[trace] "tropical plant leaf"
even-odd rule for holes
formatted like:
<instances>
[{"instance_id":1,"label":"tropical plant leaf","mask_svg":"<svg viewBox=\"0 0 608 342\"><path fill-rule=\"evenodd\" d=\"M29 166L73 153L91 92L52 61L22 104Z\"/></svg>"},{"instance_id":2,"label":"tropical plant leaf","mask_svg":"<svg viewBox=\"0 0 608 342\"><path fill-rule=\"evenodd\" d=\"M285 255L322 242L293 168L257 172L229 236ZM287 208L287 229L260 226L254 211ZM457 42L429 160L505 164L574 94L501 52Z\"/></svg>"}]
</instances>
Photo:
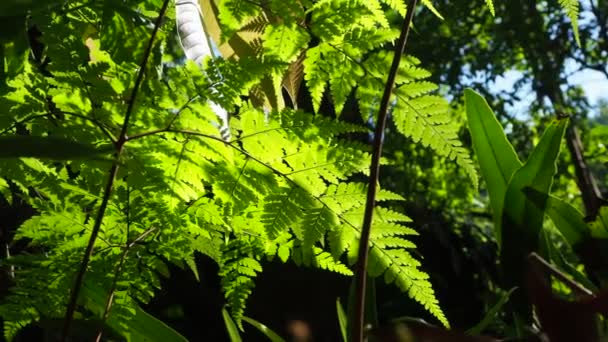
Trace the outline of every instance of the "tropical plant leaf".
<instances>
[{"instance_id":1,"label":"tropical plant leaf","mask_svg":"<svg viewBox=\"0 0 608 342\"><path fill-rule=\"evenodd\" d=\"M478 323L473 327L471 329L467 330L467 334L474 335L479 335L489 326L499 313L502 308L508 301L511 295L517 288L512 288L507 292L503 293L498 301L486 312L484 316L479 323Z\"/></svg>"},{"instance_id":2,"label":"tropical plant leaf","mask_svg":"<svg viewBox=\"0 0 608 342\"><path fill-rule=\"evenodd\" d=\"M522 165L513 147L507 139L502 127L496 118L493 112L483 97L471 89L466 89L464 93L467 116L474 149L479 163L481 172L489 192L490 202L493 210L494 226L499 227L502 216L504 200L509 182L514 172ZM502 238L500 229L495 228L497 241L500 247Z\"/></svg>"},{"instance_id":3,"label":"tropical plant leaf","mask_svg":"<svg viewBox=\"0 0 608 342\"><path fill-rule=\"evenodd\" d=\"M269 341L274 342L284 342L286 341L282 338L275 332L269 328L265 325L251 318L245 316L241 319L254 327L267 337Z\"/></svg>"},{"instance_id":4,"label":"tropical plant leaf","mask_svg":"<svg viewBox=\"0 0 608 342\"><path fill-rule=\"evenodd\" d=\"M527 200L524 189L528 188L535 189L534 193L546 194L550 192L556 170L556 161L559 154L561 143L568 121L567 119L556 119L546 129L541 139L524 165L515 172L510 181L505 194L505 203L509 203L503 211L502 227L504 235L508 235L516 241L524 241L535 247L542 224L546 207L547 198L535 199L535 204ZM522 247L521 243L511 246L503 241L501 250L508 249L512 251L518 247ZM537 249L531 248L528 253Z\"/></svg>"},{"instance_id":5,"label":"tropical plant leaf","mask_svg":"<svg viewBox=\"0 0 608 342\"><path fill-rule=\"evenodd\" d=\"M528 200L534 203L537 207L542 208L543 205L546 205L546 211L557 229L561 233L572 248L576 249L586 238L590 236L590 230L584 219L583 214L571 205L563 200L551 195L543 194L532 188L525 188L524 191Z\"/></svg>"},{"instance_id":6,"label":"tropical plant leaf","mask_svg":"<svg viewBox=\"0 0 608 342\"><path fill-rule=\"evenodd\" d=\"M343 342L347 342L348 340L348 319L345 311L340 301L340 298L336 298L336 311L340 330L342 338L343 338Z\"/></svg>"},{"instance_id":7,"label":"tropical plant leaf","mask_svg":"<svg viewBox=\"0 0 608 342\"><path fill-rule=\"evenodd\" d=\"M559 154L562 139L568 122L568 118L560 118L553 121L547 128L525 164L514 173L506 190L504 203L509 203L504 207L502 220L497 228L501 231L500 259L504 285L509 288L524 285L525 270L528 254L538 250L540 246L540 238L548 198L545 194L550 192L556 170L556 161ZM523 291L519 291L513 297L513 308L520 317L527 319L531 313L531 307ZM528 191L528 196L541 195L533 201L529 201L524 191L527 188L535 189L535 193Z\"/></svg>"},{"instance_id":8,"label":"tropical plant leaf","mask_svg":"<svg viewBox=\"0 0 608 342\"><path fill-rule=\"evenodd\" d=\"M228 312L224 307L222 310L222 316L224 320L225 326L229 336L230 340L230 342L242 342L239 330L237 326L230 316Z\"/></svg>"},{"instance_id":9,"label":"tropical plant leaf","mask_svg":"<svg viewBox=\"0 0 608 342\"><path fill-rule=\"evenodd\" d=\"M128 341L182 341L186 342L187 339L161 321L146 312L137 305L133 305L135 313L131 319L125 322L122 319L111 314L107 320L106 324L115 331L121 334ZM107 298L107 292L102 289L99 285L86 282L81 294L82 300L87 308L92 311L100 314L104 311Z\"/></svg>"}]
</instances>

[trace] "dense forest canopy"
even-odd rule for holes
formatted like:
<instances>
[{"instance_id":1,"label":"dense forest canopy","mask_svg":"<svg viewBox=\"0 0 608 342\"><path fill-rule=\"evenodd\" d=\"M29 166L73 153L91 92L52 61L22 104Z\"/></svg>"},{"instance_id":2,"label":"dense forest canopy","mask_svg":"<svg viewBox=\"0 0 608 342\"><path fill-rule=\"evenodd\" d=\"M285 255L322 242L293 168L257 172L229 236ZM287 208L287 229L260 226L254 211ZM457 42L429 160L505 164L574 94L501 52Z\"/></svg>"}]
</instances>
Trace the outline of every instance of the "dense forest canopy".
<instances>
[{"instance_id":1,"label":"dense forest canopy","mask_svg":"<svg viewBox=\"0 0 608 342\"><path fill-rule=\"evenodd\" d=\"M162 0L42 1L4 0L0 6L0 256L0 316L6 341L186 341L190 340L263 341L492 341L499 338L538 341L599 341L607 335L608 221L608 2L597 0L456 0Z\"/></svg>"}]
</instances>

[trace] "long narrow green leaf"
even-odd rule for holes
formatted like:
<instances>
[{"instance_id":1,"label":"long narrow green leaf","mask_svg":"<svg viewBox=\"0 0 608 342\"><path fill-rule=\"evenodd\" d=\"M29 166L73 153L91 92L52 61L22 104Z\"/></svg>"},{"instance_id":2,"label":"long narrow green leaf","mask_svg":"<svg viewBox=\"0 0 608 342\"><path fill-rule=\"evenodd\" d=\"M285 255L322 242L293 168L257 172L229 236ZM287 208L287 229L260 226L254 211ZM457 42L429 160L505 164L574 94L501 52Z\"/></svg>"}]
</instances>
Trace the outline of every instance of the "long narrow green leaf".
<instances>
[{"instance_id":1,"label":"long narrow green leaf","mask_svg":"<svg viewBox=\"0 0 608 342\"><path fill-rule=\"evenodd\" d=\"M339 298L337 298L336 301L336 308L338 320L342 337L343 337L343 342L347 342L348 340L348 321L346 313L341 303Z\"/></svg>"},{"instance_id":2,"label":"long narrow green leaf","mask_svg":"<svg viewBox=\"0 0 608 342\"><path fill-rule=\"evenodd\" d=\"M122 320L111 314L105 323L115 331L119 333L128 341L154 341L163 342L167 341L174 342L187 342L187 339L166 324L146 312L137 305L135 305L135 314L134 318L127 321ZM86 281L81 291L81 300L86 308L96 313L101 314L104 310L107 294L105 290L96 284L95 284Z\"/></svg>"},{"instance_id":3,"label":"long narrow green leaf","mask_svg":"<svg viewBox=\"0 0 608 342\"><path fill-rule=\"evenodd\" d=\"M501 238L500 223L502 215L504 199L508 184L513 174L522 164L512 146L504 133L503 129L485 99L479 94L471 89L466 89L464 93L467 116L474 149L478 159L482 175L486 182L493 211L497 242L500 247Z\"/></svg>"},{"instance_id":4,"label":"long narrow green leaf","mask_svg":"<svg viewBox=\"0 0 608 342\"><path fill-rule=\"evenodd\" d=\"M488 310L480 322L466 332L469 334L472 335L479 335L495 318L502 308L507 302L512 293L517 289L513 288L502 295L500 299Z\"/></svg>"},{"instance_id":5,"label":"long narrow green leaf","mask_svg":"<svg viewBox=\"0 0 608 342\"><path fill-rule=\"evenodd\" d=\"M568 203L557 197L539 192L532 188L525 188L524 191L528 200L529 200L539 207L546 203L546 212L549 216L557 229L563 236L573 249L583 241L586 237L590 235L590 231L582 213Z\"/></svg>"},{"instance_id":6,"label":"long narrow green leaf","mask_svg":"<svg viewBox=\"0 0 608 342\"><path fill-rule=\"evenodd\" d=\"M465 89L465 96L466 110L474 148L479 162L482 175L486 182L493 211L498 246L502 246L501 237L501 220L506 189L513 174L522 164L512 146L507 139L502 127L484 98L479 94L470 89ZM579 243L582 233L581 218L575 213L576 209L554 197L549 197L547 213L560 231L572 245ZM542 201L534 204L542 205Z\"/></svg>"},{"instance_id":7,"label":"long narrow green leaf","mask_svg":"<svg viewBox=\"0 0 608 342\"><path fill-rule=\"evenodd\" d=\"M516 228L529 237L537 237L542 225L547 199L540 196L533 203L527 199L524 189L529 188L535 190L535 193L547 194L550 190L556 170L556 161L559 154L561 143L568 121L567 119L557 119L551 123L545 131L540 141L525 164L515 172L508 186L505 196L505 203L508 203L503 212L503 233L506 234L506 229Z\"/></svg>"},{"instance_id":8,"label":"long narrow green leaf","mask_svg":"<svg viewBox=\"0 0 608 342\"><path fill-rule=\"evenodd\" d=\"M285 340L272 330L265 325L251 318L243 316L242 320L248 323L257 329L265 335L270 341L275 342L285 342Z\"/></svg>"},{"instance_id":9,"label":"long narrow green leaf","mask_svg":"<svg viewBox=\"0 0 608 342\"><path fill-rule=\"evenodd\" d=\"M230 340L230 342L242 342L239 331L235 323L230 316L230 315L227 310L223 308L222 311L222 315L224 320L225 326L229 336Z\"/></svg>"},{"instance_id":10,"label":"long narrow green leaf","mask_svg":"<svg viewBox=\"0 0 608 342\"><path fill-rule=\"evenodd\" d=\"M567 119L557 119L548 126L536 147L524 165L514 173L507 189L505 196L503 216L498 229L502 231L501 250L500 260L503 277L503 286L509 287L518 286L523 286L524 282L525 267L528 254L539 250L540 236L542 229L547 200L556 170L556 161L559 154L561 143L568 121ZM522 290L514 294L512 302L514 311L520 319L529 319L531 315L531 306ZM530 200L526 197L535 194L539 194L534 200ZM535 193L528 190L528 194L524 193L525 188L535 189Z\"/></svg>"}]
</instances>

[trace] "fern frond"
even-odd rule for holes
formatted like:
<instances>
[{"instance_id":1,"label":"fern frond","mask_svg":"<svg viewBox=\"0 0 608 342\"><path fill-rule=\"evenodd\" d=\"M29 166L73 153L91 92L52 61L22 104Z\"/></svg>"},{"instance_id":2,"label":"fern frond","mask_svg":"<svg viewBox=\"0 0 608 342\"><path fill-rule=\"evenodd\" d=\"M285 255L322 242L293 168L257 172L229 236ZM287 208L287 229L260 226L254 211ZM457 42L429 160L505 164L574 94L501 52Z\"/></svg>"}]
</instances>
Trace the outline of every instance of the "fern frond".
<instances>
[{"instance_id":1,"label":"fern frond","mask_svg":"<svg viewBox=\"0 0 608 342\"><path fill-rule=\"evenodd\" d=\"M384 276L384 280L388 283L394 282L403 291L408 293L410 297L422 305L445 325L450 326L443 313L436 298L427 274L419 270L420 263L406 250L416 248L412 242L404 238L404 236L418 234L412 229L404 226L400 223L412 221L405 215L382 207L376 207L370 237L370 257L368 267L369 275L375 277ZM356 263L360 232L359 225L364 214L364 206L355 206L340 216L341 224L328 234L328 238L333 257L337 259L346 252L350 265Z\"/></svg>"},{"instance_id":2,"label":"fern frond","mask_svg":"<svg viewBox=\"0 0 608 342\"><path fill-rule=\"evenodd\" d=\"M422 0L421 3L426 7L436 16L440 19L442 20L444 19L437 9L436 9L431 1L432 0Z\"/></svg>"},{"instance_id":3,"label":"fern frond","mask_svg":"<svg viewBox=\"0 0 608 342\"><path fill-rule=\"evenodd\" d=\"M453 123L448 111L448 104L444 99L428 94L438 88L433 83L423 80L430 75L427 71L417 66L420 62L415 58L410 56L402 60L396 79L396 87L393 93L397 100L392 115L392 119L400 133L431 148L440 155L456 161L463 169L476 187L478 180L474 166L467 149L463 147L458 137L459 125ZM382 95L381 90L382 82L380 76L385 69L390 65L390 56L386 51L372 55L362 63L367 74L359 83L356 95L364 118L374 113Z\"/></svg>"},{"instance_id":4,"label":"fern frond","mask_svg":"<svg viewBox=\"0 0 608 342\"><path fill-rule=\"evenodd\" d=\"M579 9L580 3L579 5L579 0L559 0L559 3L566 13L572 24L574 35L576 41L578 46L581 46L579 31L578 22Z\"/></svg>"},{"instance_id":5,"label":"fern frond","mask_svg":"<svg viewBox=\"0 0 608 342\"><path fill-rule=\"evenodd\" d=\"M330 49L322 44L318 46L307 50L306 54L306 58L303 63L305 76L304 77L307 86L310 93L313 104L313 111L318 112L329 76L327 67L322 64L324 58L324 54L330 51Z\"/></svg>"},{"instance_id":6,"label":"fern frond","mask_svg":"<svg viewBox=\"0 0 608 342\"><path fill-rule=\"evenodd\" d=\"M392 9L396 11L403 17L405 17L406 11L406 5L404 1L398 0L381 0L381 2L386 4L387 5Z\"/></svg>"},{"instance_id":7,"label":"fern frond","mask_svg":"<svg viewBox=\"0 0 608 342\"><path fill-rule=\"evenodd\" d=\"M270 238L277 237L280 233L285 232L292 231L298 239L303 240L304 238L303 232L298 223L304 216L305 210L314 206L314 200L307 193L296 187L289 187L287 188L281 188L280 192L269 195L264 200L264 212L261 217L261 222L263 223Z\"/></svg>"},{"instance_id":8,"label":"fern frond","mask_svg":"<svg viewBox=\"0 0 608 342\"><path fill-rule=\"evenodd\" d=\"M268 25L264 33L263 38L264 52L266 56L275 56L280 60L290 63L296 60L308 43L310 38L307 32L294 24L290 26L284 25Z\"/></svg>"},{"instance_id":9,"label":"fern frond","mask_svg":"<svg viewBox=\"0 0 608 342\"><path fill-rule=\"evenodd\" d=\"M218 18L222 26L222 40L227 40L243 26L247 23L249 19L260 15L261 8L254 3L244 0L227 0L225 1L221 1L218 5L219 14Z\"/></svg>"},{"instance_id":10,"label":"fern frond","mask_svg":"<svg viewBox=\"0 0 608 342\"><path fill-rule=\"evenodd\" d=\"M351 276L353 273L349 267L340 262L338 258L336 258L331 254L318 247L309 248L305 248L302 246L298 246L293 250L292 259L296 265L312 266L345 275Z\"/></svg>"},{"instance_id":11,"label":"fern frond","mask_svg":"<svg viewBox=\"0 0 608 342\"><path fill-rule=\"evenodd\" d=\"M365 132L369 129L300 111L281 110L281 82L287 79L293 99L303 77L312 95L315 111L327 89L338 115L354 90L364 112L374 109L391 57L384 47L397 37L384 10L389 7L405 15L403 1L379 0L265 1L263 5L251 1L229 0L219 2L221 33L234 58L205 60L203 69L191 61L179 66L162 58L162 43L155 44L133 114L116 177L86 279L106 290L118 279L112 314L129 323L135 301L148 302L162 283L159 277L168 275L166 262L190 266L195 273L194 252L202 252L218 262L226 301L238 323L264 259L276 257L347 275L353 274L340 258L355 261L367 186L352 182L353 176L368 173L369 146L341 140L342 133ZM43 15L34 22L43 29L51 64L46 75L27 61L21 74L9 81L10 91L1 98L0 129L15 135L16 126L36 135L50 134L96 145L113 144L122 124L139 63L151 32L151 10L126 12L122 7L98 17L98 3L90 2L59 20ZM67 293L86 241L106 183L108 165L90 161L55 162L24 158L17 160L0 159L0 187L6 192L6 183L15 184L38 213L19 228L16 238L30 240L31 245L44 247L45 253L32 257L16 256L9 260L24 269L16 277L15 289L0 310L10 336L21 326L41 317L63 317ZM377 206L371 235L372 253L371 273L392 281L435 314L439 312L430 287L417 261L406 252L414 246L406 237L416 233L405 225L410 219L402 213ZM395 117L407 115L445 136L449 133L436 100L427 94L436 86L423 80L429 76L414 58L408 56L399 71ZM212 101L235 113L230 126L233 140L224 142ZM453 150L435 142L433 134L409 126L407 134L452 156ZM377 201L402 201L402 196L381 189ZM168 30L159 30L160 41L165 42ZM317 45L307 50L311 34ZM309 12L307 27L302 30L302 21ZM93 310L84 303L81 315ZM130 246L129 253L113 246ZM411 105L398 107L404 97ZM125 42L114 39L117 34L126 37ZM99 37L84 44L83 37ZM413 108L426 114L406 112ZM278 21L272 13L282 14Z\"/></svg>"},{"instance_id":12,"label":"fern frond","mask_svg":"<svg viewBox=\"0 0 608 342\"><path fill-rule=\"evenodd\" d=\"M222 288L232 315L236 322L239 324L244 312L246 301L254 287L254 278L258 273L262 271L262 267L258 260L253 257L257 255L256 250L260 246L256 246L257 242L243 237L242 239L234 240L225 245L219 272L221 278Z\"/></svg>"},{"instance_id":13,"label":"fern frond","mask_svg":"<svg viewBox=\"0 0 608 342\"><path fill-rule=\"evenodd\" d=\"M495 17L495 9L494 5L493 0L485 0L486 4L490 11L493 17L494 15Z\"/></svg>"},{"instance_id":14,"label":"fern frond","mask_svg":"<svg viewBox=\"0 0 608 342\"><path fill-rule=\"evenodd\" d=\"M311 30L313 34L321 39L321 43L307 51L304 63L305 79L313 101L313 108L317 111L319 107L326 84L330 83L330 90L336 113L339 117L346 99L363 75L364 71L359 64L359 57L351 57L365 55L369 50L395 38L395 31L389 29L388 21L379 1L339 1L333 0L317 2L312 8L316 9L311 20Z\"/></svg>"},{"instance_id":15,"label":"fern frond","mask_svg":"<svg viewBox=\"0 0 608 342\"><path fill-rule=\"evenodd\" d=\"M347 266L341 263L337 260L329 253L320 248L315 247L313 251L314 254L313 259L313 265L319 268L327 270L341 274L350 276L354 274Z\"/></svg>"},{"instance_id":16,"label":"fern frond","mask_svg":"<svg viewBox=\"0 0 608 342\"><path fill-rule=\"evenodd\" d=\"M304 238L302 242L302 248L305 254L313 251L314 244L320 241L324 237L326 232L331 230L339 224L339 219L331 210L324 206L325 207L316 208L307 210L302 221L302 225L304 229Z\"/></svg>"},{"instance_id":17,"label":"fern frond","mask_svg":"<svg viewBox=\"0 0 608 342\"><path fill-rule=\"evenodd\" d=\"M377 220L380 221L375 223L371 232L372 239L398 236L409 235L419 235L414 229L393 222L381 221Z\"/></svg>"},{"instance_id":18,"label":"fern frond","mask_svg":"<svg viewBox=\"0 0 608 342\"><path fill-rule=\"evenodd\" d=\"M263 15L259 15L259 16L252 18L251 20L241 27L239 31L243 32L247 32L259 34L262 35L265 30L268 26L269 22L267 18Z\"/></svg>"},{"instance_id":19,"label":"fern frond","mask_svg":"<svg viewBox=\"0 0 608 342\"><path fill-rule=\"evenodd\" d=\"M441 322L444 326L449 327L449 323L440 307L427 274L419 270L420 263L412 257L409 253L402 249L384 249L379 247L374 239L370 252L370 258L368 268L370 275L375 276L384 275L384 279L386 283L390 283L394 282L402 291L407 292L410 297L418 302L422 305Z\"/></svg>"},{"instance_id":20,"label":"fern frond","mask_svg":"<svg viewBox=\"0 0 608 342\"><path fill-rule=\"evenodd\" d=\"M367 184L351 182L352 183L342 183L330 185L325 193L318 198L336 214L341 214L350 210L356 207L360 207L365 204L367 193ZM381 188L377 193L376 197L376 201L381 202L381 201L394 200L401 201L405 200L403 197L390 191Z\"/></svg>"},{"instance_id":21,"label":"fern frond","mask_svg":"<svg viewBox=\"0 0 608 342\"><path fill-rule=\"evenodd\" d=\"M458 133L459 127L453 123L451 118L448 114L448 108L447 104L443 98L426 95L412 99L402 90L397 89L396 94L400 100L398 102L393 114L393 119L398 130L403 134L410 137L416 142L420 142L426 146L430 147L440 155L453 160L466 172L476 188L478 185L478 180L476 171L467 149L463 147L458 137Z\"/></svg>"}]
</instances>

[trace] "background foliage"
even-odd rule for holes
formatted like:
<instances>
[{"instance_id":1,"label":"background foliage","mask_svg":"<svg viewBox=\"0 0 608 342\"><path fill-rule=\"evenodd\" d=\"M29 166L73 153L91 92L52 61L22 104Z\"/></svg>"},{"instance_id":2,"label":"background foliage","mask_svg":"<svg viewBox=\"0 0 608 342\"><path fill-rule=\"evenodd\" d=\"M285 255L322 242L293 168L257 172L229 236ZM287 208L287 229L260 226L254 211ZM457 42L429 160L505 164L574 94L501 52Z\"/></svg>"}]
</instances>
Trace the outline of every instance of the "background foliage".
<instances>
[{"instance_id":1,"label":"background foliage","mask_svg":"<svg viewBox=\"0 0 608 342\"><path fill-rule=\"evenodd\" d=\"M283 289L285 262L340 274L331 278L313 272L304 280L313 283L320 279L337 285L327 292L331 309L338 294L345 298L356 255L366 196L369 148L376 113L392 57L391 47L406 8L402 1L201 1L216 55L199 64L185 60L177 33L174 2L158 22L164 3L159 0L31 3L9 2L1 6L0 151L0 182L3 222L0 238L7 251L3 258L1 315L6 339L17 339L35 324L51 339L57 339L71 293L80 288L71 336L90 340L103 326L104 338L137 340L165 332L168 339L213 337L200 332L192 318L207 310L215 310L208 322L217 322L222 313L214 304L193 311L175 295L187 281L221 289L224 303L239 328L251 294L251 314L281 332L281 313L258 309L264 297L256 297L256 282L284 290L295 305L305 290ZM578 133L566 133L567 140L579 133L589 168L596 179L599 195L606 195L606 102L590 105L581 88L569 83L567 64L606 73L606 7L600 2L557 1L517 2L423 1L416 13L415 29L400 67L392 100L391 121L385 136L385 155L371 239L369 275L378 279L376 300L381 323L400 316L416 316L464 330L473 326L511 288L503 283L495 261L498 254L486 183L477 179L477 161L471 157L471 141L462 96L464 87L473 86L486 96L522 161L527 159L555 112L568 112ZM591 268L554 230L546 230L556 248L549 260L563 267L580 282L595 289L603 287L602 267ZM552 192L593 217L573 154L561 153ZM503 337L519 334L506 309L501 308L486 331ZM499 76L514 69L520 77L508 91L496 91L492 86ZM330 336L338 329L337 320L327 323L311 323L318 336ZM222 131L215 105L229 112L229 135ZM527 86L535 96L529 107L516 109ZM83 254L94 230L99 229L89 263ZM83 285L74 285L81 266L86 270ZM201 288L191 287L186 296L193 297ZM328 302L320 294L312 303ZM586 20L575 21L582 10Z\"/></svg>"}]
</instances>

